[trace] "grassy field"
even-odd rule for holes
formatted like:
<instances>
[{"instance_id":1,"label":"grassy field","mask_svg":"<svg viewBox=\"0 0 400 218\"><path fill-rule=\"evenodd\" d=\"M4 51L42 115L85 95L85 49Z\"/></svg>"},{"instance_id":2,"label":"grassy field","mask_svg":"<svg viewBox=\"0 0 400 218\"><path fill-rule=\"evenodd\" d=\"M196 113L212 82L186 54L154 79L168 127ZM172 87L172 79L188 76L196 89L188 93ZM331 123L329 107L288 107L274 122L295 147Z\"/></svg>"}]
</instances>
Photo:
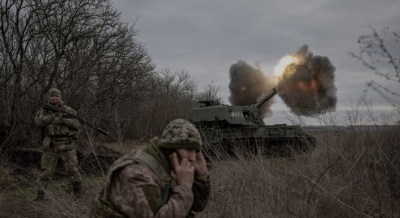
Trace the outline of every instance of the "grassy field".
<instances>
[{"instance_id":1,"label":"grassy field","mask_svg":"<svg viewBox=\"0 0 400 218\"><path fill-rule=\"evenodd\" d=\"M311 154L299 155L285 159L276 158L268 159L256 156L249 160L241 159L234 161L216 162L211 174L213 179L213 194L209 205L202 217L400 217L400 147L399 127L390 129L380 130L379 129L360 132L352 129L335 132L326 132L317 134L317 147Z\"/></svg>"},{"instance_id":2,"label":"grassy field","mask_svg":"<svg viewBox=\"0 0 400 218\"><path fill-rule=\"evenodd\" d=\"M400 217L400 126L394 126L390 128L377 126L368 129L346 128L331 129L330 131L310 133L317 138L317 146L314 151L306 154L296 155L290 158L267 158L255 155L244 158L239 157L231 160L212 160L210 171L212 186L211 198L207 207L198 217ZM87 217L92 199L104 181L104 177L84 177L84 195L78 199L71 194L69 185L66 180L56 180L50 189L44 201L38 202L32 200L36 197L35 179L38 169L33 167L27 171L20 169L5 158L2 158L0 169L0 217ZM126 152L137 145L126 145L121 151Z\"/></svg>"}]
</instances>

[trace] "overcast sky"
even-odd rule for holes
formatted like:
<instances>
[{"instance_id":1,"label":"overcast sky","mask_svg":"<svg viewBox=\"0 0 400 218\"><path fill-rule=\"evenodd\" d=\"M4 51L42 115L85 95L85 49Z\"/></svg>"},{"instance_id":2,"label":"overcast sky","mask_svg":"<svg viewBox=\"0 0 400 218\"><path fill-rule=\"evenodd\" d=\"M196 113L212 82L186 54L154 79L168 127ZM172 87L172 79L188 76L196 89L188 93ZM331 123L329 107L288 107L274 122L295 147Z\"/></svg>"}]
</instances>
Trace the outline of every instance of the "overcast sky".
<instances>
[{"instance_id":1,"label":"overcast sky","mask_svg":"<svg viewBox=\"0 0 400 218\"><path fill-rule=\"evenodd\" d=\"M316 55L328 57L336 69L335 74L335 85L337 89L337 114L355 104L365 88L366 81L373 80L379 81L389 87L399 87L399 83L387 83L350 57L349 53L360 51L356 40L362 35L371 33L370 25L380 32L385 27L389 27L393 31L400 33L400 0L249 0L189 0L159 1L149 0L143 1L121 0L113 0L113 6L121 12L123 21L136 22L135 27L139 31L136 39L144 45L159 70L168 68L173 71L187 70L196 83L199 91L212 82L220 88L220 92L223 102L228 104L229 88L229 69L231 65L241 60L256 68L260 68L266 76L272 76L274 67L284 55L292 54L305 44L309 45L309 51ZM280 123L290 123L286 115L289 111L280 99L276 96L276 103L272 106L273 116L265 119L267 124ZM390 104L371 91L368 97L376 108L389 108ZM400 56L400 47L398 43L391 48L396 57Z\"/></svg>"}]
</instances>

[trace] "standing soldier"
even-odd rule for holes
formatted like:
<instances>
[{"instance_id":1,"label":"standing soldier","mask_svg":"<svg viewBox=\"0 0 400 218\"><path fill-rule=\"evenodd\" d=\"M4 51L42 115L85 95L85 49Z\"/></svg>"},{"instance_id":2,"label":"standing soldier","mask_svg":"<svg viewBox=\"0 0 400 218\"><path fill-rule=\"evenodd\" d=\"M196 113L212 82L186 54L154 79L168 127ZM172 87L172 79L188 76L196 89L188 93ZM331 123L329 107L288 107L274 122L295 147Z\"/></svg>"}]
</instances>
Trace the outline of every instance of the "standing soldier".
<instances>
[{"instance_id":1,"label":"standing soldier","mask_svg":"<svg viewBox=\"0 0 400 218\"><path fill-rule=\"evenodd\" d=\"M96 197L92 205L91 218L107 217L193 217L195 212L204 210L210 194L210 183L206 163L203 155L201 149L202 144L199 132L191 123L182 119L176 119L169 123L162 134L161 139L157 138L153 138L145 149L129 153L116 161L111 167L106 178L106 182L101 191Z\"/></svg>"},{"instance_id":2,"label":"standing soldier","mask_svg":"<svg viewBox=\"0 0 400 218\"><path fill-rule=\"evenodd\" d=\"M81 183L82 179L78 167L78 163L75 149L74 148L74 142L76 141L80 128L80 124L78 120L65 117L63 113L53 113L55 112L44 110L42 107L37 113L34 120L37 126L42 129L42 138L43 152L40 165L41 169L39 176L39 186L37 200L42 200L44 197L44 191L51 180L56 168L58 160L61 159L63 165L68 174L71 176L71 182L74 194L79 197L81 193ZM54 88L49 91L48 98L48 103L58 110L62 110L76 115L76 112L70 107L65 104L61 99L61 90Z\"/></svg>"}]
</instances>

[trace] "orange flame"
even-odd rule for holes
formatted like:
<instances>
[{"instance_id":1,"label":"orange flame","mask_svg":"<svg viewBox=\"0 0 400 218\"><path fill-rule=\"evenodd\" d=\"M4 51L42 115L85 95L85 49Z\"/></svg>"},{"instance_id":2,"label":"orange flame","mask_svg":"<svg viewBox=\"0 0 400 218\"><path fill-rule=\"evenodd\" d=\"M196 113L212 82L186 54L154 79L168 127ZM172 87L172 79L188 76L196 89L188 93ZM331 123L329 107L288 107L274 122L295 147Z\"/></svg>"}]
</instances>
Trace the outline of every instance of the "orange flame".
<instances>
[{"instance_id":1,"label":"orange flame","mask_svg":"<svg viewBox=\"0 0 400 218\"><path fill-rule=\"evenodd\" d=\"M306 82L302 81L297 84L298 88L302 90L302 91L313 92L317 91L317 81L314 79L312 79L311 82Z\"/></svg>"},{"instance_id":2,"label":"orange flame","mask_svg":"<svg viewBox=\"0 0 400 218\"><path fill-rule=\"evenodd\" d=\"M274 69L274 74L277 79L279 79L281 77L285 70L288 65L297 61L295 57L288 55L286 55L279 60L278 64Z\"/></svg>"}]
</instances>

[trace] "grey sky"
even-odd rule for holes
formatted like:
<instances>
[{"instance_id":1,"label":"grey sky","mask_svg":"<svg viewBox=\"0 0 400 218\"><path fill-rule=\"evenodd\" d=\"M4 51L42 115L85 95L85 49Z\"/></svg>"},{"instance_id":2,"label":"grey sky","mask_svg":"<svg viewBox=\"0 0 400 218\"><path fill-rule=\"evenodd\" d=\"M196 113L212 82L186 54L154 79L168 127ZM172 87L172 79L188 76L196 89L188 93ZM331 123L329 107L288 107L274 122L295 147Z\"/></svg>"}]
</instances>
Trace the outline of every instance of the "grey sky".
<instances>
[{"instance_id":1,"label":"grey sky","mask_svg":"<svg viewBox=\"0 0 400 218\"><path fill-rule=\"evenodd\" d=\"M307 44L314 55L327 56L336 68L335 75L335 82L338 100L337 111L341 110L357 103L365 86L365 82L372 79L380 81L382 80L348 55L352 52L358 52L357 40L360 35L372 33L368 26L369 24L379 31L388 26L393 31L400 32L400 1L396 0L284 0L200 0L196 1L190 0L159 1L149 0L143 1L121 0L114 0L113 4L115 8L121 11L123 20L134 22L136 20L135 28L139 30L137 39L144 44L154 62L159 70L167 68L173 71L187 70L200 90L212 82L220 87L222 100L228 104L229 88L229 67L241 59L254 67L258 67L268 76L273 76L273 69L284 55L291 54L298 50L303 44ZM279 98L272 107L274 115L266 119L266 123L289 123L288 119L281 112L289 111ZM371 91L369 96L374 106L381 108L390 105ZM392 48L394 53L400 54L400 49L397 42L397 47ZM383 83L392 88L394 84Z\"/></svg>"}]
</instances>

